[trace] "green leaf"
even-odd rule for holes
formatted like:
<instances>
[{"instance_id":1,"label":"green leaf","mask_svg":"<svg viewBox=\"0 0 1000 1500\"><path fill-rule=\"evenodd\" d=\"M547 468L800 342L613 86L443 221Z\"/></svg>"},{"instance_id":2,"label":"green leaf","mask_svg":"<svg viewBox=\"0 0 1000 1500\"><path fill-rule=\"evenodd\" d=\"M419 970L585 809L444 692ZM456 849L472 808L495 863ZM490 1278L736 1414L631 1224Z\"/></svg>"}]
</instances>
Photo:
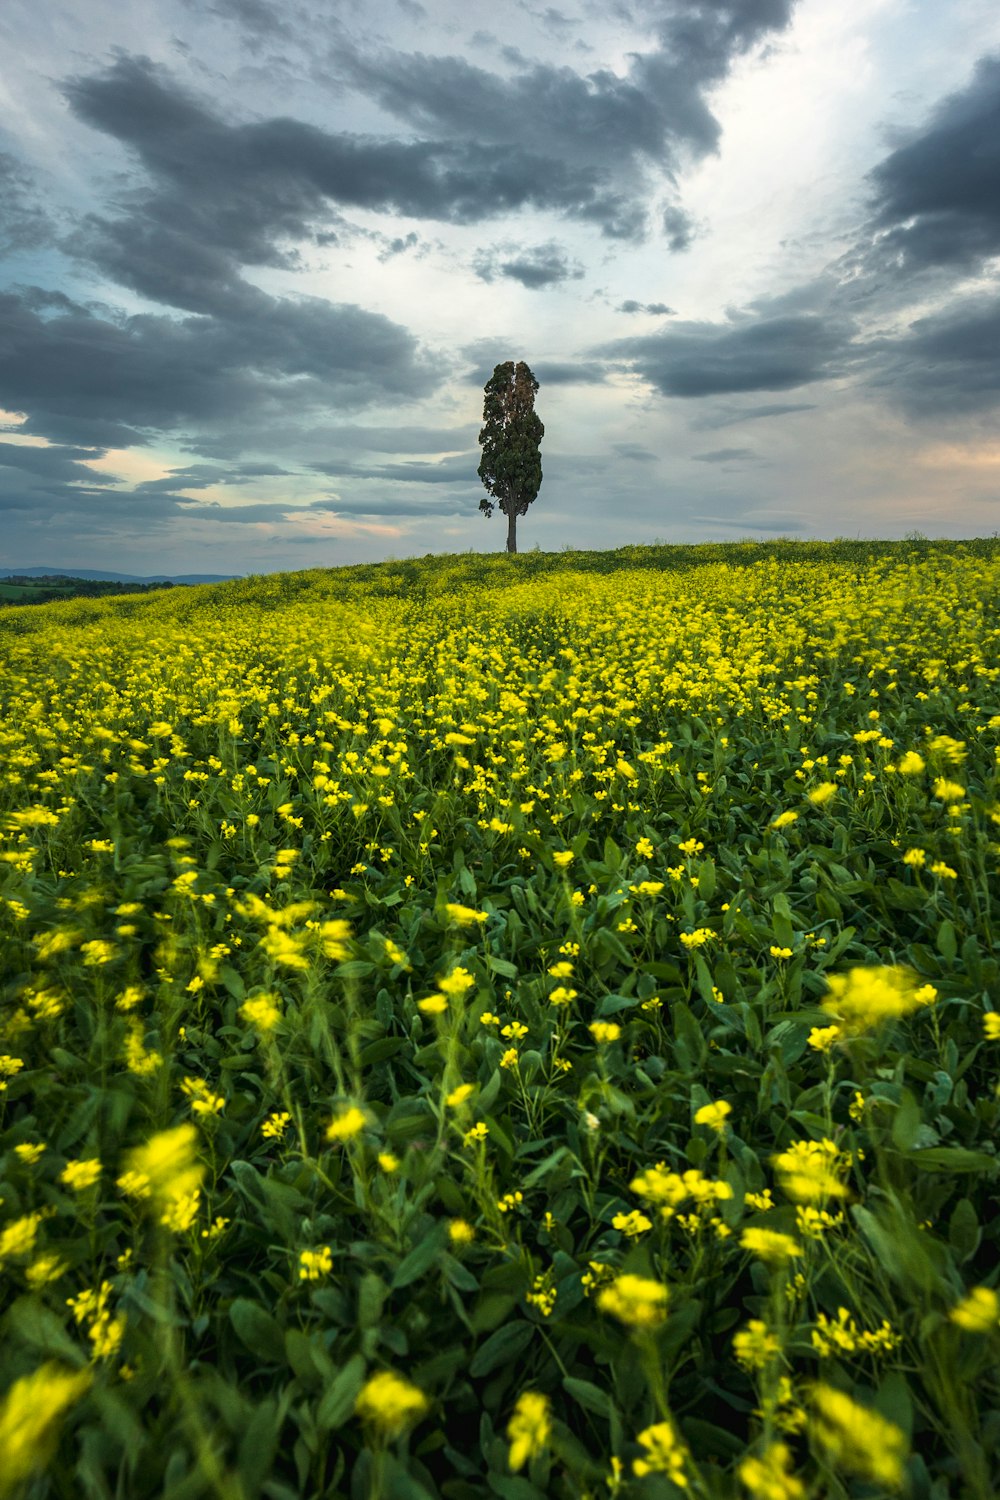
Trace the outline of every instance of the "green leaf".
<instances>
[{"instance_id":1,"label":"green leaf","mask_svg":"<svg viewBox=\"0 0 1000 1500\"><path fill-rule=\"evenodd\" d=\"M285 1343L284 1332L277 1320L258 1303L246 1298L238 1298L231 1305L229 1311L230 1321L240 1339L249 1350L267 1363L283 1362L285 1355Z\"/></svg>"},{"instance_id":2,"label":"green leaf","mask_svg":"<svg viewBox=\"0 0 1000 1500\"><path fill-rule=\"evenodd\" d=\"M326 1389L319 1403L316 1414L316 1422L321 1431L337 1430L352 1414L365 1378L366 1363L362 1355L356 1353L346 1363Z\"/></svg>"},{"instance_id":3,"label":"green leaf","mask_svg":"<svg viewBox=\"0 0 1000 1500\"><path fill-rule=\"evenodd\" d=\"M922 1170L947 1172L969 1173L976 1172L995 1172L999 1160L994 1156L960 1147L934 1147L911 1152L907 1159Z\"/></svg>"},{"instance_id":4,"label":"green leaf","mask_svg":"<svg viewBox=\"0 0 1000 1500\"><path fill-rule=\"evenodd\" d=\"M607 1392L588 1381L567 1376L562 1383L565 1390L582 1408L610 1420L613 1402Z\"/></svg>"},{"instance_id":5,"label":"green leaf","mask_svg":"<svg viewBox=\"0 0 1000 1500\"><path fill-rule=\"evenodd\" d=\"M953 922L946 918L939 925L936 937L936 945L939 952L948 963L953 963L957 955L958 949L956 932Z\"/></svg>"},{"instance_id":6,"label":"green leaf","mask_svg":"<svg viewBox=\"0 0 1000 1500\"><path fill-rule=\"evenodd\" d=\"M443 1249L444 1235L443 1231L427 1234L401 1262L391 1280L390 1289L397 1290L410 1285L420 1277L440 1258Z\"/></svg>"},{"instance_id":7,"label":"green leaf","mask_svg":"<svg viewBox=\"0 0 1000 1500\"><path fill-rule=\"evenodd\" d=\"M469 1373L474 1379L486 1375L503 1363L517 1359L528 1347L534 1334L534 1326L525 1320L506 1324L490 1336L475 1353L469 1366Z\"/></svg>"}]
</instances>

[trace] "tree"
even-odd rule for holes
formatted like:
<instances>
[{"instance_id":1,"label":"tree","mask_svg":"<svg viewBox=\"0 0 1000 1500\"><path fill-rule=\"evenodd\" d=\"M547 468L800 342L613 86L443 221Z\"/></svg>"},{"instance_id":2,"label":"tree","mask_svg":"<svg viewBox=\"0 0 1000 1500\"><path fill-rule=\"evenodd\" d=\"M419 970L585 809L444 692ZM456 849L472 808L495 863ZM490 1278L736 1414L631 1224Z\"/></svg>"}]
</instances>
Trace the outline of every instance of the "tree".
<instances>
[{"instance_id":1,"label":"tree","mask_svg":"<svg viewBox=\"0 0 1000 1500\"><path fill-rule=\"evenodd\" d=\"M524 514L538 493L542 479L539 445L545 428L534 410L534 397L540 386L525 362L497 364L484 389L483 427L477 439L484 452L477 474L493 498L480 499L480 510L490 518L497 504L508 520L507 552L516 553L516 519Z\"/></svg>"}]
</instances>

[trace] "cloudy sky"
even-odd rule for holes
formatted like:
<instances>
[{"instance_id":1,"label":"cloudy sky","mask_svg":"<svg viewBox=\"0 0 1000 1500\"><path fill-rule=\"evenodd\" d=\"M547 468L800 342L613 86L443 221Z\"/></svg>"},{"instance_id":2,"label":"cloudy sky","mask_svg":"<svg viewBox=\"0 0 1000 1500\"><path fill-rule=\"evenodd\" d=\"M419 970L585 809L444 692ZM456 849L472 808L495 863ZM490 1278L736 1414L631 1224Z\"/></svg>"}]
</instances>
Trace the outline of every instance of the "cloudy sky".
<instances>
[{"instance_id":1,"label":"cloudy sky","mask_svg":"<svg viewBox=\"0 0 1000 1500\"><path fill-rule=\"evenodd\" d=\"M498 361L526 359L538 379L544 483L518 534L522 549L775 536L989 536L1000 524L1000 9L993 0L421 0L4 0L0 18L0 564L251 573L504 546L504 519L478 513L482 387Z\"/></svg>"}]
</instances>

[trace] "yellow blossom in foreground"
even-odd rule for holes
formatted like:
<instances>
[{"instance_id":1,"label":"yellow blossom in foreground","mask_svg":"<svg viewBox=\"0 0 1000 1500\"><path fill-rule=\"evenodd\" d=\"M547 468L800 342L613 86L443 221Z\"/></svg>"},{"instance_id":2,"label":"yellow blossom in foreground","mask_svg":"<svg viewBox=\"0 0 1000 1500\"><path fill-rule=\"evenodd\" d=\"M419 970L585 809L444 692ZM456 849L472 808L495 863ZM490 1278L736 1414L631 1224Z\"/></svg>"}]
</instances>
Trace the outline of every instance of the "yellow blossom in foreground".
<instances>
[{"instance_id":1,"label":"yellow blossom in foreground","mask_svg":"<svg viewBox=\"0 0 1000 1500\"><path fill-rule=\"evenodd\" d=\"M807 798L810 803L817 806L823 806L836 796L839 789L836 782L827 781L818 785L807 794Z\"/></svg>"},{"instance_id":2,"label":"yellow blossom in foreground","mask_svg":"<svg viewBox=\"0 0 1000 1500\"><path fill-rule=\"evenodd\" d=\"M984 1333L991 1331L1000 1331L1000 1294L995 1290L981 1285L971 1289L967 1296L950 1311L949 1316L950 1320L967 1331Z\"/></svg>"},{"instance_id":3,"label":"yellow blossom in foreground","mask_svg":"<svg viewBox=\"0 0 1000 1500\"><path fill-rule=\"evenodd\" d=\"M488 913L484 912L456 903L446 903L445 909L448 920L459 925L466 925L485 924L488 919Z\"/></svg>"},{"instance_id":4,"label":"yellow blossom in foreground","mask_svg":"<svg viewBox=\"0 0 1000 1500\"><path fill-rule=\"evenodd\" d=\"M848 1196L848 1189L836 1174L837 1170L850 1165L850 1156L841 1152L834 1142L825 1139L820 1141L797 1141L773 1158L772 1162L783 1190L795 1203L822 1203L829 1197L840 1198Z\"/></svg>"},{"instance_id":5,"label":"yellow blossom in foreground","mask_svg":"<svg viewBox=\"0 0 1000 1500\"><path fill-rule=\"evenodd\" d=\"M875 1411L856 1402L842 1391L826 1385L813 1387L810 1431L826 1451L831 1462L863 1478L890 1489L899 1489L903 1481L903 1463L906 1453L906 1441L902 1431Z\"/></svg>"},{"instance_id":6,"label":"yellow blossom in foreground","mask_svg":"<svg viewBox=\"0 0 1000 1500\"><path fill-rule=\"evenodd\" d=\"M1000 1013L996 1012L988 1012L983 1015L983 1033L986 1040L1000 1040Z\"/></svg>"},{"instance_id":7,"label":"yellow blossom in foreground","mask_svg":"<svg viewBox=\"0 0 1000 1500\"><path fill-rule=\"evenodd\" d=\"M820 1007L839 1024L846 1035L858 1035L882 1023L898 1019L921 1007L922 1002L917 996L916 979L912 971L900 966L866 967L854 967L845 975L827 977L829 996Z\"/></svg>"},{"instance_id":8,"label":"yellow blossom in foreground","mask_svg":"<svg viewBox=\"0 0 1000 1500\"><path fill-rule=\"evenodd\" d=\"M748 1457L742 1460L737 1471L739 1479L755 1500L805 1500L806 1491L802 1483L791 1472L791 1453L785 1443L776 1442L769 1445L759 1457Z\"/></svg>"},{"instance_id":9,"label":"yellow blossom in foreground","mask_svg":"<svg viewBox=\"0 0 1000 1500\"><path fill-rule=\"evenodd\" d=\"M705 1125L719 1133L725 1129L726 1120L732 1111L732 1107L727 1101L718 1101L713 1103L709 1103L699 1108L694 1115L694 1124Z\"/></svg>"},{"instance_id":10,"label":"yellow blossom in foreground","mask_svg":"<svg viewBox=\"0 0 1000 1500\"><path fill-rule=\"evenodd\" d=\"M542 1454L548 1442L551 1428L548 1397L539 1392L528 1391L519 1397L507 1428L507 1434L510 1444L508 1462L511 1470L516 1473L532 1458Z\"/></svg>"},{"instance_id":11,"label":"yellow blossom in foreground","mask_svg":"<svg viewBox=\"0 0 1000 1500\"><path fill-rule=\"evenodd\" d=\"M0 1404L0 1498L12 1494L32 1473L46 1465L54 1448L58 1426L65 1413L89 1388L92 1378L89 1372L68 1370L51 1361L13 1383Z\"/></svg>"},{"instance_id":12,"label":"yellow blossom in foreground","mask_svg":"<svg viewBox=\"0 0 1000 1500\"><path fill-rule=\"evenodd\" d=\"M840 1025L834 1024L824 1028L815 1027L810 1030L808 1038L808 1045L820 1052L827 1052L843 1036Z\"/></svg>"},{"instance_id":13,"label":"yellow blossom in foreground","mask_svg":"<svg viewBox=\"0 0 1000 1500\"><path fill-rule=\"evenodd\" d=\"M571 864L574 857L572 851L555 851L552 856L554 865L560 869L565 869Z\"/></svg>"},{"instance_id":14,"label":"yellow blossom in foreground","mask_svg":"<svg viewBox=\"0 0 1000 1500\"><path fill-rule=\"evenodd\" d=\"M667 1288L660 1282L626 1272L599 1293L596 1305L603 1311L611 1314L630 1327L638 1329L650 1329L660 1325L665 1320L668 1300Z\"/></svg>"},{"instance_id":15,"label":"yellow blossom in foreground","mask_svg":"<svg viewBox=\"0 0 1000 1500\"><path fill-rule=\"evenodd\" d=\"M898 773L907 776L913 776L921 774L925 768L925 762L922 756L915 751L908 751L901 758L896 768Z\"/></svg>"},{"instance_id":16,"label":"yellow blossom in foreground","mask_svg":"<svg viewBox=\"0 0 1000 1500\"><path fill-rule=\"evenodd\" d=\"M911 868L918 869L923 867L926 863L926 853L922 848L913 847L906 850L902 857L902 862Z\"/></svg>"},{"instance_id":17,"label":"yellow blossom in foreground","mask_svg":"<svg viewBox=\"0 0 1000 1500\"><path fill-rule=\"evenodd\" d=\"M646 1451L646 1457L633 1460L633 1471L637 1477L661 1473L667 1475L671 1482L679 1488L689 1488L689 1482L685 1469L688 1453L686 1447L678 1436L671 1422L665 1421L649 1427L637 1435L637 1441Z\"/></svg>"},{"instance_id":18,"label":"yellow blossom in foreground","mask_svg":"<svg viewBox=\"0 0 1000 1500\"><path fill-rule=\"evenodd\" d=\"M274 995L263 995L248 999L241 1005L239 1013L244 1020L266 1035L275 1028L281 1019L281 1010Z\"/></svg>"},{"instance_id":19,"label":"yellow blossom in foreground","mask_svg":"<svg viewBox=\"0 0 1000 1500\"><path fill-rule=\"evenodd\" d=\"M22 1143L14 1147L14 1153L21 1161L29 1165L36 1164L46 1149L45 1144Z\"/></svg>"},{"instance_id":20,"label":"yellow blossom in foreground","mask_svg":"<svg viewBox=\"0 0 1000 1500\"><path fill-rule=\"evenodd\" d=\"M382 1371L368 1379L358 1396L355 1406L356 1415L387 1437L395 1437L424 1414L429 1406L427 1399L417 1387L390 1371Z\"/></svg>"},{"instance_id":21,"label":"yellow blossom in foreground","mask_svg":"<svg viewBox=\"0 0 1000 1500\"><path fill-rule=\"evenodd\" d=\"M457 1218L449 1221L448 1230L449 1237L453 1244L461 1245L471 1243L475 1237L475 1229L465 1219Z\"/></svg>"},{"instance_id":22,"label":"yellow blossom in foreground","mask_svg":"<svg viewBox=\"0 0 1000 1500\"><path fill-rule=\"evenodd\" d=\"M621 1027L616 1023L596 1021L590 1024L588 1028L596 1042L600 1045L613 1042L619 1039L621 1035Z\"/></svg>"},{"instance_id":23,"label":"yellow blossom in foreground","mask_svg":"<svg viewBox=\"0 0 1000 1500\"><path fill-rule=\"evenodd\" d=\"M101 1163L99 1159L89 1159L69 1162L60 1174L59 1180L74 1191L83 1191L94 1185L100 1179L101 1169Z\"/></svg>"},{"instance_id":24,"label":"yellow blossom in foreground","mask_svg":"<svg viewBox=\"0 0 1000 1500\"><path fill-rule=\"evenodd\" d=\"M290 1113L283 1111L275 1111L261 1124L261 1134L267 1139L281 1139L291 1121Z\"/></svg>"},{"instance_id":25,"label":"yellow blossom in foreground","mask_svg":"<svg viewBox=\"0 0 1000 1500\"><path fill-rule=\"evenodd\" d=\"M630 1239L649 1231L652 1227L652 1222L637 1209L627 1214L621 1212L613 1217L612 1224L615 1229L623 1233Z\"/></svg>"},{"instance_id":26,"label":"yellow blossom in foreground","mask_svg":"<svg viewBox=\"0 0 1000 1500\"><path fill-rule=\"evenodd\" d=\"M567 1005L577 998L578 994L577 990L564 986L558 986L550 992L548 999L551 1004L556 1006Z\"/></svg>"},{"instance_id":27,"label":"yellow blossom in foreground","mask_svg":"<svg viewBox=\"0 0 1000 1500\"><path fill-rule=\"evenodd\" d=\"M798 819L798 813L792 810L788 810L778 815L769 825L773 829L779 830L792 824Z\"/></svg>"},{"instance_id":28,"label":"yellow blossom in foreground","mask_svg":"<svg viewBox=\"0 0 1000 1500\"><path fill-rule=\"evenodd\" d=\"M417 1007L424 1015L439 1015L447 1011L448 1003L444 995L439 994L423 998L417 1002Z\"/></svg>"},{"instance_id":29,"label":"yellow blossom in foreground","mask_svg":"<svg viewBox=\"0 0 1000 1500\"><path fill-rule=\"evenodd\" d=\"M770 1265L783 1265L791 1259L802 1255L802 1249L792 1237L783 1233L762 1228L748 1227L743 1232L740 1239L741 1246Z\"/></svg>"},{"instance_id":30,"label":"yellow blossom in foreground","mask_svg":"<svg viewBox=\"0 0 1000 1500\"><path fill-rule=\"evenodd\" d=\"M764 1370L781 1348L779 1337L769 1330L764 1322L758 1319L753 1319L733 1337L734 1354L738 1362L749 1370Z\"/></svg>"},{"instance_id":31,"label":"yellow blossom in foreground","mask_svg":"<svg viewBox=\"0 0 1000 1500\"><path fill-rule=\"evenodd\" d=\"M141 1198L150 1197L159 1204L164 1205L197 1192L205 1173L205 1166L195 1160L194 1152L198 1137L194 1125L185 1124L153 1136L145 1145L131 1151L126 1158L127 1172L117 1180L120 1188L129 1195Z\"/></svg>"},{"instance_id":32,"label":"yellow blossom in foreground","mask_svg":"<svg viewBox=\"0 0 1000 1500\"><path fill-rule=\"evenodd\" d=\"M318 1281L331 1272L333 1268L332 1252L329 1246L324 1246L316 1251L307 1249L300 1252L299 1263L299 1279L305 1281Z\"/></svg>"},{"instance_id":33,"label":"yellow blossom in foreground","mask_svg":"<svg viewBox=\"0 0 1000 1500\"><path fill-rule=\"evenodd\" d=\"M457 1108L467 1100L475 1092L475 1085L470 1083L461 1083L446 1096L446 1103L448 1107Z\"/></svg>"},{"instance_id":34,"label":"yellow blossom in foreground","mask_svg":"<svg viewBox=\"0 0 1000 1500\"><path fill-rule=\"evenodd\" d=\"M364 1112L356 1106L349 1106L340 1113L327 1127L326 1136L327 1141L333 1144L342 1144L354 1138L364 1129L367 1122Z\"/></svg>"},{"instance_id":35,"label":"yellow blossom in foreground","mask_svg":"<svg viewBox=\"0 0 1000 1500\"><path fill-rule=\"evenodd\" d=\"M465 995L475 984L475 980L472 974L461 966L457 966L447 975L437 980L437 987L442 993L450 998L458 999Z\"/></svg>"},{"instance_id":36,"label":"yellow blossom in foreground","mask_svg":"<svg viewBox=\"0 0 1000 1500\"><path fill-rule=\"evenodd\" d=\"M399 1160L392 1152L380 1152L377 1157L378 1164L382 1171L389 1173L395 1172L399 1167Z\"/></svg>"}]
</instances>

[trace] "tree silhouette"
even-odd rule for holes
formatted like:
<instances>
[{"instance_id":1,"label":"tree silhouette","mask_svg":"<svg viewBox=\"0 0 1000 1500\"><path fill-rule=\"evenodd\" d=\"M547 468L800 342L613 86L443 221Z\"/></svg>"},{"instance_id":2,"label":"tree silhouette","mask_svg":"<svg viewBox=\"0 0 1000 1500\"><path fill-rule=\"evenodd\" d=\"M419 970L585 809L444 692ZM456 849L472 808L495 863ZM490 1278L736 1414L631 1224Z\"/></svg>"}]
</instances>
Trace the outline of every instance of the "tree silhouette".
<instances>
[{"instance_id":1,"label":"tree silhouette","mask_svg":"<svg viewBox=\"0 0 1000 1500\"><path fill-rule=\"evenodd\" d=\"M525 362L497 364L484 389L483 427L477 439L484 452L477 474L492 497L480 499L480 510L491 518L496 504L508 518L507 552L516 553L516 523L518 515L524 515L538 493L542 479L539 445L545 428L534 410L534 399L540 385Z\"/></svg>"}]
</instances>

